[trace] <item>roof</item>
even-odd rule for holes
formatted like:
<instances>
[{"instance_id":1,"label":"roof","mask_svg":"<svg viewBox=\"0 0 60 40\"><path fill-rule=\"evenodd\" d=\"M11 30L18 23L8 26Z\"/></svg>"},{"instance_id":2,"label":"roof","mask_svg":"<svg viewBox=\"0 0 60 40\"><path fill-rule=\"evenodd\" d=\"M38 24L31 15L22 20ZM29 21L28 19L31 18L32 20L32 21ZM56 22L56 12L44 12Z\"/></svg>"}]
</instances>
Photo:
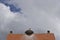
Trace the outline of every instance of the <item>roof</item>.
<instances>
[{"instance_id":1,"label":"roof","mask_svg":"<svg viewBox=\"0 0 60 40\"><path fill-rule=\"evenodd\" d=\"M37 39L38 40L55 40L55 37L53 33L46 33L44 34L34 34ZM22 38L25 34L8 34L7 39L8 40L21 40Z\"/></svg>"}]
</instances>

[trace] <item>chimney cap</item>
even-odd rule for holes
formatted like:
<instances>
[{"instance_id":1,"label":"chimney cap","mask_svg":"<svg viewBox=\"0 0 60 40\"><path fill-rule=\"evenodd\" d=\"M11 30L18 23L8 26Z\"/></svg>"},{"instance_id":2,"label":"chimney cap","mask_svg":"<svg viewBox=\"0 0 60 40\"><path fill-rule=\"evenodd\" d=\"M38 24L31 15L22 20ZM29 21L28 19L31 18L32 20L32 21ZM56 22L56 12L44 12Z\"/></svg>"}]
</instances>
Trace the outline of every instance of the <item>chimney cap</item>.
<instances>
[{"instance_id":1,"label":"chimney cap","mask_svg":"<svg viewBox=\"0 0 60 40\"><path fill-rule=\"evenodd\" d=\"M25 34L30 36L31 35L34 33L31 29L30 27L29 29L25 31Z\"/></svg>"},{"instance_id":2,"label":"chimney cap","mask_svg":"<svg viewBox=\"0 0 60 40\"><path fill-rule=\"evenodd\" d=\"M10 31L11 35L13 32L14 31Z\"/></svg>"},{"instance_id":3,"label":"chimney cap","mask_svg":"<svg viewBox=\"0 0 60 40\"><path fill-rule=\"evenodd\" d=\"M47 30L47 33L50 33L50 30Z\"/></svg>"}]
</instances>

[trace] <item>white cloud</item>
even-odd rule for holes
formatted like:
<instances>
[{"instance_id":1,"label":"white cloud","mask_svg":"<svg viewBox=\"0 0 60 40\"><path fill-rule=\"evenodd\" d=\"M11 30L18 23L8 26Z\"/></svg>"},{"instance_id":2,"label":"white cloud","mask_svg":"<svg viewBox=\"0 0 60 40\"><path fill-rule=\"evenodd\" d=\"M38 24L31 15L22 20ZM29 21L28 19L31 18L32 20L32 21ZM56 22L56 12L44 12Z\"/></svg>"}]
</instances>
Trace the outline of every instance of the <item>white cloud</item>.
<instances>
[{"instance_id":1,"label":"white cloud","mask_svg":"<svg viewBox=\"0 0 60 40\"><path fill-rule=\"evenodd\" d=\"M1 3L0 4L0 25L1 29L0 30L5 30L5 26L10 22L11 22L16 15L10 11L10 8Z\"/></svg>"},{"instance_id":2,"label":"white cloud","mask_svg":"<svg viewBox=\"0 0 60 40\"><path fill-rule=\"evenodd\" d=\"M1 3L0 3L0 29L1 31L6 31L7 32L11 30L16 30L14 29L14 24L15 26L18 29L18 27L20 28L19 26L22 26L20 25L21 22L23 24L25 22L26 19L24 17L23 15L21 15L20 13L14 13L10 11L10 7L9 6L8 7ZM19 23L19 24L18 24ZM18 27L17 26L18 26Z\"/></svg>"},{"instance_id":3,"label":"white cloud","mask_svg":"<svg viewBox=\"0 0 60 40\"><path fill-rule=\"evenodd\" d=\"M17 1L15 0L15 1L12 0L10 2L16 5L16 4L19 4L17 6L22 8L22 11L24 13L23 15L24 15L24 17L22 15L16 15L13 12L12 15L11 15L11 13L9 14L10 16L9 16L10 18L9 19L12 17L12 15L15 15L14 18L11 18L14 19L14 22L19 21L17 22L18 23L20 24L19 22L21 22L21 24L26 25L27 26L28 25L28 26L31 26L33 30L35 30L36 32L38 32L38 27L39 29L43 29L44 28L45 31L48 29L50 29L51 31L55 32L59 30L55 30L55 31L54 30L55 28L58 29L57 26L59 26L57 25L59 23L57 22L57 24L56 24L56 21L60 20L59 17L57 15L59 15L59 14L57 14L58 11L59 10L59 7L58 6L59 6L59 3L58 0L57 0L57 2L53 0L49 0L47 1L47 0L44 1L43 0L17 0ZM23 29L24 28L25 29L25 27L21 27ZM15 26L19 26L14 24ZM58 18L58 20L55 19ZM17 28L16 30L20 27ZM11 22L10 23L12 25ZM37 27L35 28L35 27ZM53 29L52 28L53 27ZM57 15L56 15L57 14ZM11 17L10 16L11 16ZM19 25L20 26L20 25ZM56 26L57 25L57 26ZM27 27L26 28L27 28ZM29 28L29 27L28 27ZM35 29L36 29L36 30Z\"/></svg>"}]
</instances>

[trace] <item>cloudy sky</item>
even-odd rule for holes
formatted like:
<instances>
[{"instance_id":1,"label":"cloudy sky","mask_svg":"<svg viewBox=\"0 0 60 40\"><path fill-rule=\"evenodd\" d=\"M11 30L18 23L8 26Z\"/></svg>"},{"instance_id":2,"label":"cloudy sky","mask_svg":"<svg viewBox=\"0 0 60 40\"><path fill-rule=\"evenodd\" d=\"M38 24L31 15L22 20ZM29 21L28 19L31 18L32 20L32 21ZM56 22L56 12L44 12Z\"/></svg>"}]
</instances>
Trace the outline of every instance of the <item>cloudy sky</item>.
<instances>
[{"instance_id":1,"label":"cloudy sky","mask_svg":"<svg viewBox=\"0 0 60 40\"><path fill-rule=\"evenodd\" d=\"M0 40L6 40L7 33L8 35L9 33L10 32L8 31L13 30L14 33L19 33L19 34L23 33L24 35L24 31L28 29L28 28L32 28L32 30L36 33L46 33L47 30L50 30L52 34L53 33L54 33L56 38L56 40L60 40L60 0L0 0Z\"/></svg>"}]
</instances>

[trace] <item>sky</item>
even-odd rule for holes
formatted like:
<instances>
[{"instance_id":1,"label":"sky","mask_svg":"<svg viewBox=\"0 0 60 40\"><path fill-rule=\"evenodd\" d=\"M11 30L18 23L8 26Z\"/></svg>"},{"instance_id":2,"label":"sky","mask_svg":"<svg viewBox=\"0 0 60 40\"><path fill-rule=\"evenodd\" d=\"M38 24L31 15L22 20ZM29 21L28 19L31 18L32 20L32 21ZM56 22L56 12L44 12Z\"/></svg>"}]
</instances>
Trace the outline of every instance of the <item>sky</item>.
<instances>
[{"instance_id":1,"label":"sky","mask_svg":"<svg viewBox=\"0 0 60 40\"><path fill-rule=\"evenodd\" d=\"M60 0L0 0L0 40L6 40L7 33L8 35L10 30L11 31L12 29L13 33L24 34L25 30L30 29L28 28L32 28L32 30L36 33L47 33L47 30L50 30L52 34L53 32L56 38L56 40L60 40Z\"/></svg>"}]
</instances>

